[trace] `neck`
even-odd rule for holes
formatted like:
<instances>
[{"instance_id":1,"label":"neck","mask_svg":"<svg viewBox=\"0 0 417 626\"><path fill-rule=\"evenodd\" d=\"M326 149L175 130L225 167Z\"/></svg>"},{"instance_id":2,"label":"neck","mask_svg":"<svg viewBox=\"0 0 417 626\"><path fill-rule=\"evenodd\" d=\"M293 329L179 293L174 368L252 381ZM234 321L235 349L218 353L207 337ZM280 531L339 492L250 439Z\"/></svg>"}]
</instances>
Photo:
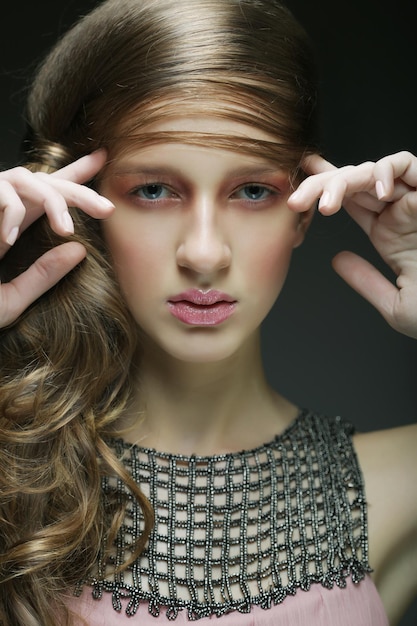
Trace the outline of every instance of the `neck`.
<instances>
[{"instance_id":1,"label":"neck","mask_svg":"<svg viewBox=\"0 0 417 626\"><path fill-rule=\"evenodd\" d=\"M237 451L265 443L283 429L295 415L296 409L271 389L266 381L263 369L258 336L254 336L235 354L220 363L190 363L172 359L157 349L146 349L139 369L137 391L124 424L129 426L126 438L141 445L179 454L211 455Z\"/></svg>"}]
</instances>

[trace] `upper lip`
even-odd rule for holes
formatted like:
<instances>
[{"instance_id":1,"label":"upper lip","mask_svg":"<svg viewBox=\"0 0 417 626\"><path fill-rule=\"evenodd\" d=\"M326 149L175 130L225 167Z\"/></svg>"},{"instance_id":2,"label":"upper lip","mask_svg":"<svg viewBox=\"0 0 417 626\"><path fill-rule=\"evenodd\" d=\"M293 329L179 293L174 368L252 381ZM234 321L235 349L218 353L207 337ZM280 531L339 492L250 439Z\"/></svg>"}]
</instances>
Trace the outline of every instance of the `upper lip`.
<instances>
[{"instance_id":1,"label":"upper lip","mask_svg":"<svg viewBox=\"0 0 417 626\"><path fill-rule=\"evenodd\" d=\"M193 288L180 293L169 298L168 301L172 303L183 301L187 301L197 305L207 306L215 304L219 302L227 302L232 303L237 301L233 297L225 293L212 289L206 291Z\"/></svg>"}]
</instances>

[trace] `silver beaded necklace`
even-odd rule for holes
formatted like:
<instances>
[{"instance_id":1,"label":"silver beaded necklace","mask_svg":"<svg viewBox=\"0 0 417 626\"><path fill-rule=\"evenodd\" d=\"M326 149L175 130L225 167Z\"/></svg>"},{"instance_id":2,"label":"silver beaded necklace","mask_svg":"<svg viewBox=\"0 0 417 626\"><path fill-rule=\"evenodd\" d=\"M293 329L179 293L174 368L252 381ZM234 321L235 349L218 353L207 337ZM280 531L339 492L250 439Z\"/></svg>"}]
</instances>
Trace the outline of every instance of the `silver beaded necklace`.
<instances>
[{"instance_id":1,"label":"silver beaded necklace","mask_svg":"<svg viewBox=\"0 0 417 626\"><path fill-rule=\"evenodd\" d=\"M173 621L181 610L186 610L190 621L213 615L220 616L232 610L248 613L254 604L266 609L299 589L308 590L312 583L319 583L326 587L345 586L347 577L358 583L369 570L366 506L362 476L352 444L353 426L337 417L329 418L303 410L286 431L270 442L252 450L210 457L172 455L114 440L110 444L154 507L156 522L145 551L125 572L115 573L115 567L124 562L132 544L143 528L141 510L121 480L103 478L103 494L129 500L124 523L118 533L110 559L105 564L101 558L94 576L84 583L91 584L94 598L100 599L105 592L111 592L115 611L122 611L122 600L127 599L126 613L134 616L140 602L147 602L150 613L157 617L162 609Z\"/></svg>"}]
</instances>

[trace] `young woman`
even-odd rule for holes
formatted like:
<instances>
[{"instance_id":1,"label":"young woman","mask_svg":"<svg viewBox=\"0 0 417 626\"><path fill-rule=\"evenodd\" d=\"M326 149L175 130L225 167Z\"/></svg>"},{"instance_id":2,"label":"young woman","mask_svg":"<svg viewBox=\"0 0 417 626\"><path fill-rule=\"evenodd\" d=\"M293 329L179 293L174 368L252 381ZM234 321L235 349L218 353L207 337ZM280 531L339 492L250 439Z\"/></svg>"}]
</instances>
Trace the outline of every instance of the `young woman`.
<instances>
[{"instance_id":1,"label":"young woman","mask_svg":"<svg viewBox=\"0 0 417 626\"><path fill-rule=\"evenodd\" d=\"M266 384L259 348L260 325L282 289L293 249L302 243L316 203L324 215L334 214L343 204L398 276L394 286L362 259L345 252L333 261L340 275L371 302L396 330L417 338L417 159L406 151L372 163L337 169L316 154L314 135L315 90L307 38L284 7L274 0L107 0L69 32L43 62L28 99L27 166L0 173L2 282L0 294L1 349L0 444L0 621L1 625L116 624L220 619L226 624L348 624L381 626L398 619L413 594L416 581L410 573L415 547L417 508L413 494L416 471L414 426L361 435L340 418L326 417L295 406Z\"/></svg>"}]
</instances>

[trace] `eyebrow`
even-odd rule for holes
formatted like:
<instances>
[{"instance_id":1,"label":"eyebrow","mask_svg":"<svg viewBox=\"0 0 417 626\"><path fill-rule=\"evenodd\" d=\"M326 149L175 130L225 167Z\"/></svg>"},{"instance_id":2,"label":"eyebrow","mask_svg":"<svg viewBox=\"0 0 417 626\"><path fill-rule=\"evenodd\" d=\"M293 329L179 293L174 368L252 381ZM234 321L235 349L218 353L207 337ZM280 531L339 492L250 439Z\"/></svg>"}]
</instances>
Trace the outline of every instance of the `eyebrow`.
<instances>
[{"instance_id":1,"label":"eyebrow","mask_svg":"<svg viewBox=\"0 0 417 626\"><path fill-rule=\"evenodd\" d=\"M132 175L143 175L157 178L161 176L183 176L181 170L171 166L169 167L152 167L145 165L135 165L134 164L113 168L109 168L109 175L121 177ZM226 172L226 176L237 177L278 174L285 175L286 173L284 169L278 166L274 167L267 163L265 166L255 166L237 167Z\"/></svg>"}]
</instances>

